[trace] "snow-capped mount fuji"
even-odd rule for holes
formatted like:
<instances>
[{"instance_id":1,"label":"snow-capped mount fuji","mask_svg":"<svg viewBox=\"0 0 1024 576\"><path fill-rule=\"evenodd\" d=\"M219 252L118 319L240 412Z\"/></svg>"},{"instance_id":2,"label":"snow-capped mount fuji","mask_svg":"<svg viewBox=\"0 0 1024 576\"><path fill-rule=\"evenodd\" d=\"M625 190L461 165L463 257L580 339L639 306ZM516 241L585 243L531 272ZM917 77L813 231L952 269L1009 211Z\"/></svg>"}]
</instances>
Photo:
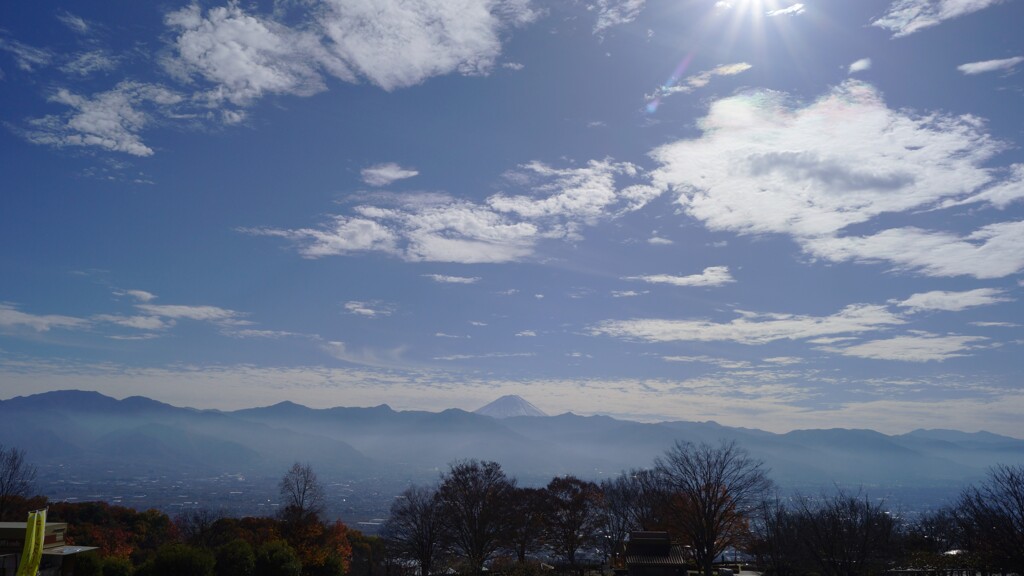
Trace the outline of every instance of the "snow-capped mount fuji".
<instances>
[{"instance_id":1,"label":"snow-capped mount fuji","mask_svg":"<svg viewBox=\"0 0 1024 576\"><path fill-rule=\"evenodd\" d=\"M522 416L548 416L545 413L529 402L517 395L506 395L474 411L475 414L488 416L499 419Z\"/></svg>"}]
</instances>

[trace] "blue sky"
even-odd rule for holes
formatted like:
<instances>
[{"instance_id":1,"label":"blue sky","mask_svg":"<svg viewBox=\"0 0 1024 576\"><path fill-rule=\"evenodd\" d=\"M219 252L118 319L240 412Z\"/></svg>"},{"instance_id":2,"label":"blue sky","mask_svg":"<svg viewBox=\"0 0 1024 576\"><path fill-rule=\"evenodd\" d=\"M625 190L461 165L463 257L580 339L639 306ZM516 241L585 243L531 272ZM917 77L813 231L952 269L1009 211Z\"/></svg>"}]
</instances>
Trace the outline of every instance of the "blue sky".
<instances>
[{"instance_id":1,"label":"blue sky","mask_svg":"<svg viewBox=\"0 0 1024 576\"><path fill-rule=\"evenodd\" d=\"M549 413L604 414L642 420L707 420L779 431L812 427L863 427L894 433L921 427L992 431L1023 437L1024 253L1024 4L1018 0L730 0L584 0L548 3L526 0L282 0L275 2L16 2L0 6L0 267L0 383L3 397L67 388L93 389L119 397L138 394L194 407L237 408L291 400L318 407L389 404L398 409L475 408L505 393L520 394Z\"/></svg>"}]
</instances>

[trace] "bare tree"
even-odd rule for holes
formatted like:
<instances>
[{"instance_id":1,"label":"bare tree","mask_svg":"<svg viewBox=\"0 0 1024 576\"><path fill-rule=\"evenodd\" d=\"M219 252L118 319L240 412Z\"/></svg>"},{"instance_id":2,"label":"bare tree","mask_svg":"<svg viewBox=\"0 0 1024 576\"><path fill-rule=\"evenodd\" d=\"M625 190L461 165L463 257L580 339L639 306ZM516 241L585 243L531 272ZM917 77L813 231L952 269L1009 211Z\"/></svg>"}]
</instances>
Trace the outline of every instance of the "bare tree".
<instances>
[{"instance_id":1,"label":"bare tree","mask_svg":"<svg viewBox=\"0 0 1024 576\"><path fill-rule=\"evenodd\" d=\"M990 469L987 479L978 486L970 487L962 493L955 510L957 517L972 555L987 570L1024 574L1024 466L1012 466L1000 465Z\"/></svg>"},{"instance_id":2,"label":"bare tree","mask_svg":"<svg viewBox=\"0 0 1024 576\"><path fill-rule=\"evenodd\" d=\"M279 482L279 492L283 502L282 516L286 521L295 522L302 522L316 519L323 513L325 506L325 492L310 464L301 464L296 461Z\"/></svg>"},{"instance_id":3,"label":"bare tree","mask_svg":"<svg viewBox=\"0 0 1024 576\"><path fill-rule=\"evenodd\" d=\"M497 463L468 460L451 465L450 469L443 477L437 493L441 504L447 538L455 552L464 558L471 574L481 574L485 564L507 538L509 523L508 513L509 502L515 486L514 480L508 478Z\"/></svg>"},{"instance_id":4,"label":"bare tree","mask_svg":"<svg viewBox=\"0 0 1024 576\"><path fill-rule=\"evenodd\" d=\"M12 499L18 497L25 498L30 495L36 476L36 468L27 462L25 451L14 447L7 448L0 443L0 520L4 520L7 509Z\"/></svg>"},{"instance_id":5,"label":"bare tree","mask_svg":"<svg viewBox=\"0 0 1024 576\"><path fill-rule=\"evenodd\" d=\"M442 534L441 514L436 489L416 486L412 486L404 491L392 505L389 517L383 528L382 535L401 557L413 559L418 563L421 576L429 576L436 557L440 550Z\"/></svg>"},{"instance_id":6,"label":"bare tree","mask_svg":"<svg viewBox=\"0 0 1024 576\"><path fill-rule=\"evenodd\" d=\"M827 576L861 576L880 575L886 573L896 555L896 548L899 527L894 517L885 509L883 504L871 502L867 497L849 495L841 491L833 496L816 502L806 498L800 499L797 506L798 534L810 567L808 571Z\"/></svg>"},{"instance_id":7,"label":"bare tree","mask_svg":"<svg viewBox=\"0 0 1024 576\"><path fill-rule=\"evenodd\" d=\"M541 549L544 540L543 535L543 516L546 504L547 491L541 488L528 488L516 487L513 491L508 514L510 523L508 535L508 543L514 551L518 562L524 565L527 554Z\"/></svg>"},{"instance_id":8,"label":"bare tree","mask_svg":"<svg viewBox=\"0 0 1024 576\"><path fill-rule=\"evenodd\" d=\"M716 446L678 442L656 461L656 469L670 492L667 504L672 513L673 530L693 549L696 562L706 576L711 576L713 560L726 549L740 543L749 529L748 522L755 504L760 501L771 485L761 461L750 458L735 442L723 442Z\"/></svg>"},{"instance_id":9,"label":"bare tree","mask_svg":"<svg viewBox=\"0 0 1024 576\"><path fill-rule=\"evenodd\" d=\"M553 478L546 487L547 497L544 518L546 541L550 549L565 560L570 570L577 569L577 553L583 547L594 542L600 519L599 507L600 503L600 490L594 482L584 481L571 475Z\"/></svg>"}]
</instances>

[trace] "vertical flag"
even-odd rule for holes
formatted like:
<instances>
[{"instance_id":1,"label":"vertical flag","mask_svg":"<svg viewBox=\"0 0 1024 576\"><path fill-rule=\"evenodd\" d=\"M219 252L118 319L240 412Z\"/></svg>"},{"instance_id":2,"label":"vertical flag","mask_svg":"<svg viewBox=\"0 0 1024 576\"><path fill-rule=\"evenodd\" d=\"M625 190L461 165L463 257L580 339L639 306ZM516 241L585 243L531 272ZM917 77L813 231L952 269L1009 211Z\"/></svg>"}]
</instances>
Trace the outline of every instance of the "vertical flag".
<instances>
[{"instance_id":1,"label":"vertical flag","mask_svg":"<svg viewBox=\"0 0 1024 576\"><path fill-rule=\"evenodd\" d=\"M29 513L26 529L25 543L21 560L17 570L16 576L36 576L40 566L45 535L46 508Z\"/></svg>"}]
</instances>

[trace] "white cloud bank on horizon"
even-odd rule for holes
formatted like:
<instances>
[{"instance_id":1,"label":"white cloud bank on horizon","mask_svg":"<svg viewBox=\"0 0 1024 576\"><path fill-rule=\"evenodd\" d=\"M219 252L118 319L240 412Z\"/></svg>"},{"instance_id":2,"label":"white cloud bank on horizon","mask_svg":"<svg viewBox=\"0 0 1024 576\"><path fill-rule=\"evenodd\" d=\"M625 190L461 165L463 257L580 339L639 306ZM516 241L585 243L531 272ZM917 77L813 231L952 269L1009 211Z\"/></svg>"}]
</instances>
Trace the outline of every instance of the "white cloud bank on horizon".
<instances>
[{"instance_id":1,"label":"white cloud bank on horizon","mask_svg":"<svg viewBox=\"0 0 1024 576\"><path fill-rule=\"evenodd\" d=\"M0 380L5 381L5 398L67 388L94 390L119 398L142 395L179 406L228 410L265 406L287 400L318 408L336 407L342 397L346 406L374 406L385 402L397 410L475 409L504 394L517 394L532 400L549 413L605 414L648 422L671 420L715 421L729 426L749 426L750 418L757 418L758 428L781 433L797 428L869 428L891 434L922 428L944 427L975 431L981 421L988 431L1020 437L1019 415L1024 411L1024 394L1015 389L980 386L962 376L952 385L961 392L955 397L943 399L903 395L809 405L816 385L835 386L835 382L809 371L769 370L731 370L706 377L673 380L589 379L585 381L566 379L515 381L468 379L463 375L454 382L442 378L436 384L425 375L356 367L341 368L320 366L266 367L243 365L170 366L141 368L107 364L62 363L0 357ZM899 390L907 387L905 382L881 380L872 384ZM941 379L930 378L919 383L928 390L941 385Z\"/></svg>"}]
</instances>

